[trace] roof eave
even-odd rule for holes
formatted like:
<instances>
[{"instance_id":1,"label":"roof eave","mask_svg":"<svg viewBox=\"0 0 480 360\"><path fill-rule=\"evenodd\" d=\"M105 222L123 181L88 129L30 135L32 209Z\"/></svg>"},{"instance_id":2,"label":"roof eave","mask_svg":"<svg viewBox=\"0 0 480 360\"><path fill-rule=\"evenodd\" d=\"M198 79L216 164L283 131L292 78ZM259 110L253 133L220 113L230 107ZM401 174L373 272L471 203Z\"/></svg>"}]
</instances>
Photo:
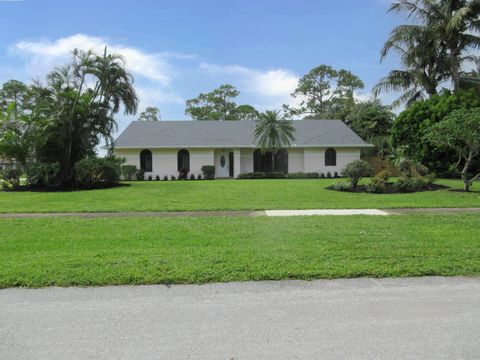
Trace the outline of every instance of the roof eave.
<instances>
[{"instance_id":1,"label":"roof eave","mask_svg":"<svg viewBox=\"0 0 480 360\"><path fill-rule=\"evenodd\" d=\"M140 146L115 146L114 149L167 149L198 148L206 149L211 148L219 149L229 148L240 148L253 149L258 148L258 146L252 145L218 145L184 146L154 146L142 145ZM286 147L289 148L326 148L330 147L337 148L371 148L375 145L365 143L365 144L333 144L299 145Z\"/></svg>"}]
</instances>

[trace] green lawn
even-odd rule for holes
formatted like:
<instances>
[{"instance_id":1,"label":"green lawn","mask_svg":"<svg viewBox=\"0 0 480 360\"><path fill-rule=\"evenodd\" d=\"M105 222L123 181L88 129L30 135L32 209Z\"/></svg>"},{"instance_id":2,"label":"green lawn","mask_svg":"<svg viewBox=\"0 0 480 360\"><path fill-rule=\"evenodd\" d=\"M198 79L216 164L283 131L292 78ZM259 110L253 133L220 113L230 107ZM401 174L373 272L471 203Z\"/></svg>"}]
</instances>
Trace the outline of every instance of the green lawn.
<instances>
[{"instance_id":1,"label":"green lawn","mask_svg":"<svg viewBox=\"0 0 480 360\"><path fill-rule=\"evenodd\" d=\"M404 207L480 207L480 184L475 184L473 193L463 193L444 190L406 194L365 194L343 193L324 189L337 180L325 179L323 180L240 180L144 182L130 182L129 186L100 190L65 192L8 192L0 191L0 212L83 212L116 211L173 211L291 209L338 208L381 208ZM442 180L438 183L458 189L462 188L461 182L456 180Z\"/></svg>"},{"instance_id":2,"label":"green lawn","mask_svg":"<svg viewBox=\"0 0 480 360\"><path fill-rule=\"evenodd\" d=\"M271 279L304 279L370 276L375 277L437 275L480 275L480 214L457 215L404 215L385 217L356 216L352 217L236 218L232 217L184 218L101 218L90 219L72 218L16 219L0 220L0 287L29 286L27 287L86 285L178 283L193 283Z\"/></svg>"}]
</instances>

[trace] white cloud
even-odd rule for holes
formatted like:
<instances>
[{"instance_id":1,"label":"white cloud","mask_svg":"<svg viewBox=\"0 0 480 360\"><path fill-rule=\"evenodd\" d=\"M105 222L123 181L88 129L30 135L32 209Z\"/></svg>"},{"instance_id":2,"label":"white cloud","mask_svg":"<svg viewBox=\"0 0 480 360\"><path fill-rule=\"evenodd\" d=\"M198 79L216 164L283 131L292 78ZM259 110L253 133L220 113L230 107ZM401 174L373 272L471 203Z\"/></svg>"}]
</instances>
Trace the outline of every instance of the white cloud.
<instances>
[{"instance_id":1,"label":"white cloud","mask_svg":"<svg viewBox=\"0 0 480 360\"><path fill-rule=\"evenodd\" d=\"M141 100L140 111L149 106L154 106L161 107L161 105L166 103L179 104L185 104L185 99L175 94L152 87L148 86L147 87L141 86L137 86L136 89L137 94Z\"/></svg>"},{"instance_id":2,"label":"white cloud","mask_svg":"<svg viewBox=\"0 0 480 360\"><path fill-rule=\"evenodd\" d=\"M255 106L261 109L266 109L279 108L284 104L293 104L298 102L289 95L295 90L298 83L299 77L290 71L285 69L271 69L262 71L238 65L220 65L208 63L201 63L200 68L210 73L229 75L236 78L235 83L240 83L242 89L256 97L256 102Z\"/></svg>"},{"instance_id":3,"label":"white cloud","mask_svg":"<svg viewBox=\"0 0 480 360\"><path fill-rule=\"evenodd\" d=\"M148 53L133 47L112 43L102 37L98 37L81 34L77 34L72 36L61 38L54 41L45 40L35 41L23 41L16 43L12 50L29 58L27 65L27 71L34 77L41 76L48 72L53 66L57 66L67 62L71 55L72 50L77 49L92 50L98 53L102 53L106 45L110 53L120 54L124 57L127 69L134 74L149 80L157 82L163 85L167 85L171 82L174 71L166 59L170 57L181 58L190 58L194 57L193 55L170 52L156 53Z\"/></svg>"}]
</instances>

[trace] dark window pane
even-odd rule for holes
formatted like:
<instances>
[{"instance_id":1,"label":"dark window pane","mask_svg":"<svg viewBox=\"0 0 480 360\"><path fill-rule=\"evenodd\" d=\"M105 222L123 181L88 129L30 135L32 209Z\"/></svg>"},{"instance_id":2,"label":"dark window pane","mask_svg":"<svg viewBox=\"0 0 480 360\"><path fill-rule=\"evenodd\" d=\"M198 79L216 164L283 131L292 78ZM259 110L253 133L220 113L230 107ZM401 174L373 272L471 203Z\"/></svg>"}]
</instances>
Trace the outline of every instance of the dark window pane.
<instances>
[{"instance_id":1,"label":"dark window pane","mask_svg":"<svg viewBox=\"0 0 480 360\"><path fill-rule=\"evenodd\" d=\"M183 149L179 151L177 155L177 170L180 171L181 169L185 169L188 171L190 170L189 153L187 150Z\"/></svg>"},{"instance_id":2,"label":"dark window pane","mask_svg":"<svg viewBox=\"0 0 480 360\"><path fill-rule=\"evenodd\" d=\"M336 166L336 151L332 148L328 148L325 152L325 166Z\"/></svg>"},{"instance_id":3,"label":"dark window pane","mask_svg":"<svg viewBox=\"0 0 480 360\"><path fill-rule=\"evenodd\" d=\"M140 168L146 172L152 172L152 154L150 150L142 150L140 154Z\"/></svg>"}]
</instances>

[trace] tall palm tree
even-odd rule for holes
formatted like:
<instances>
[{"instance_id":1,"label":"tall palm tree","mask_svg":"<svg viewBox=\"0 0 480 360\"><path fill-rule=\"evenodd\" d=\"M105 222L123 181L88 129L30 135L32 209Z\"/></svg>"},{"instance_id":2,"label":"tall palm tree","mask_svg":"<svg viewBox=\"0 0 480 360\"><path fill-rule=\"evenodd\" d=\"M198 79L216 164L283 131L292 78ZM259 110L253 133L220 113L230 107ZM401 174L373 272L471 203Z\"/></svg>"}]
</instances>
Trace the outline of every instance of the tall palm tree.
<instances>
[{"instance_id":1,"label":"tall palm tree","mask_svg":"<svg viewBox=\"0 0 480 360\"><path fill-rule=\"evenodd\" d=\"M464 55L467 51L480 48L480 38L476 35L480 30L480 0L397 0L390 8L389 12L406 12L408 17L419 21L437 34L446 50L449 62L449 69L451 74L453 86L455 92L460 89L461 63L470 57ZM407 27L416 25L404 25Z\"/></svg>"},{"instance_id":2,"label":"tall palm tree","mask_svg":"<svg viewBox=\"0 0 480 360\"><path fill-rule=\"evenodd\" d=\"M138 99L133 86L133 77L126 71L124 61L119 55L107 54L106 48L103 55L97 55L90 51L73 51L73 64L54 70L48 77L48 89L51 98L52 110L51 135L48 141L49 150L45 156L61 158L60 163L63 183L72 182L74 165L77 161L88 155L103 137L108 145L112 145L112 135L117 125L114 117L123 107L125 114L134 114L137 109Z\"/></svg>"},{"instance_id":3,"label":"tall palm tree","mask_svg":"<svg viewBox=\"0 0 480 360\"><path fill-rule=\"evenodd\" d=\"M274 172L275 170L275 156L280 149L290 146L291 142L295 140L294 134L295 130L292 124L292 121L286 119L278 109L274 111L267 111L264 113L260 114L255 127L254 135L257 145L263 152L270 151L272 155L272 166Z\"/></svg>"},{"instance_id":4,"label":"tall palm tree","mask_svg":"<svg viewBox=\"0 0 480 360\"><path fill-rule=\"evenodd\" d=\"M438 35L431 29L422 25L402 25L397 27L392 31L381 52L381 61L392 51L400 55L401 62L405 68L400 70L393 70L385 77L378 82L373 89L376 97L383 91L395 91L402 92L402 95L391 104L396 107L402 103L406 103L408 105L414 101L436 94L438 86L448 78L448 67L446 61L446 51L442 44Z\"/></svg>"}]
</instances>

